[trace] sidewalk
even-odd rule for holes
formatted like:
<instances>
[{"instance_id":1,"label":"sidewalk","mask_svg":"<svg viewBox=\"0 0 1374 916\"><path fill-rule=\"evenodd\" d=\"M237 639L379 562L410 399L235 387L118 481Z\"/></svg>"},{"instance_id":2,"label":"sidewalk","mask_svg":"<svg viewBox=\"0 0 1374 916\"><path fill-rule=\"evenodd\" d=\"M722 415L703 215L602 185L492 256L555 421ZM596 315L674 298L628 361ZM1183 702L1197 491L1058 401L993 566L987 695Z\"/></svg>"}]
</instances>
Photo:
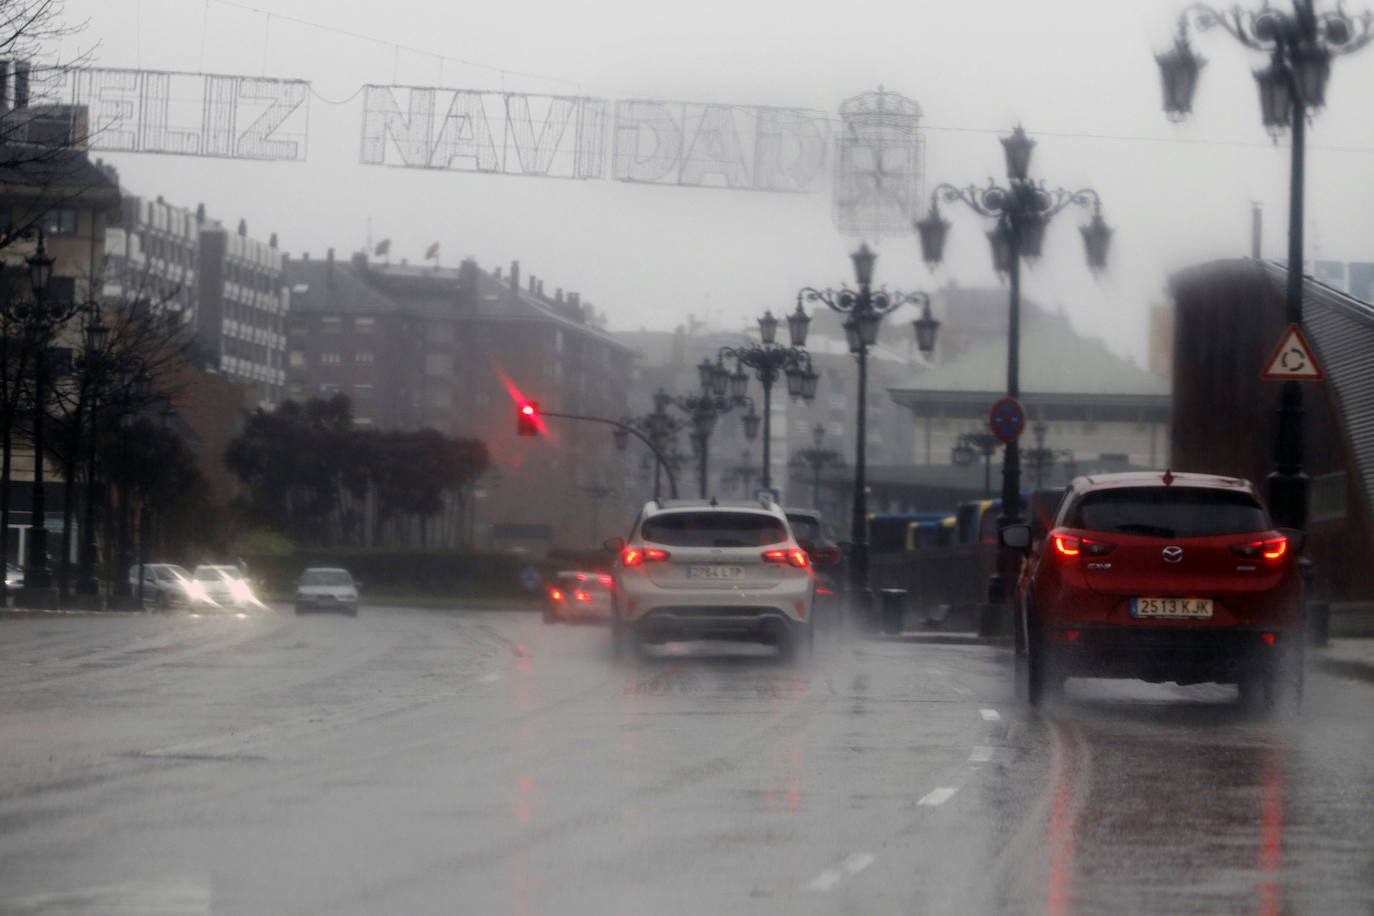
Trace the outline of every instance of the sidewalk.
<instances>
[{"instance_id":1,"label":"sidewalk","mask_svg":"<svg viewBox=\"0 0 1374 916\"><path fill-rule=\"evenodd\" d=\"M1337 676L1348 677L1374 682L1374 638L1331 638L1327 647L1307 649L1307 662L1309 666L1319 667L1326 673Z\"/></svg>"}]
</instances>

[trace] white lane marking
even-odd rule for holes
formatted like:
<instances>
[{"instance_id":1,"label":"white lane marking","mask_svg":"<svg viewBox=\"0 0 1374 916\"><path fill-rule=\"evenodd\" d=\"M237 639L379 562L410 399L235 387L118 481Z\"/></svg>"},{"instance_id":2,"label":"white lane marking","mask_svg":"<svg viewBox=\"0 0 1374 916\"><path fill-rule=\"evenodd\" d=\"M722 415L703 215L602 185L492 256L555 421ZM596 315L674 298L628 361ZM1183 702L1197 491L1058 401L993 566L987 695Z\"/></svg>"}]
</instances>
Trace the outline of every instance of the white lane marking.
<instances>
[{"instance_id":1,"label":"white lane marking","mask_svg":"<svg viewBox=\"0 0 1374 916\"><path fill-rule=\"evenodd\" d=\"M980 716L986 721L999 721L1001 717L996 710L984 708L985 709L980 709Z\"/></svg>"},{"instance_id":2,"label":"white lane marking","mask_svg":"<svg viewBox=\"0 0 1374 916\"><path fill-rule=\"evenodd\" d=\"M982 763L989 762L992 758L993 752L993 748L989 746L975 746L969 758L969 762L974 763Z\"/></svg>"},{"instance_id":3,"label":"white lane marking","mask_svg":"<svg viewBox=\"0 0 1374 916\"><path fill-rule=\"evenodd\" d=\"M483 675L479 680L484 683L491 683L500 680L501 676L499 673L494 672L490 672Z\"/></svg>"},{"instance_id":4,"label":"white lane marking","mask_svg":"<svg viewBox=\"0 0 1374 916\"><path fill-rule=\"evenodd\" d=\"M815 892L828 892L834 889L845 880L857 874L871 865L875 860L874 856L865 852L855 852L846 857L839 865L822 871L819 875L806 885L807 890Z\"/></svg>"},{"instance_id":5,"label":"white lane marking","mask_svg":"<svg viewBox=\"0 0 1374 916\"><path fill-rule=\"evenodd\" d=\"M918 805L923 806L939 806L954 796L958 792L958 787L942 787L933 790L925 795L918 801Z\"/></svg>"}]
</instances>

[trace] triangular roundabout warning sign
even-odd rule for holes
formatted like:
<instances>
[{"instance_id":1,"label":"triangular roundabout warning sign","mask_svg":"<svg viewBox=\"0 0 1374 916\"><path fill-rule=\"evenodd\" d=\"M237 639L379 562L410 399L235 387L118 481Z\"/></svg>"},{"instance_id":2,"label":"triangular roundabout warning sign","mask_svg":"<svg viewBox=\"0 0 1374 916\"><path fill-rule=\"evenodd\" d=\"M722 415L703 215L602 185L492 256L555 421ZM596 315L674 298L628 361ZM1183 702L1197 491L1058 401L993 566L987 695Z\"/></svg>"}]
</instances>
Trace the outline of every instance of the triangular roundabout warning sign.
<instances>
[{"instance_id":1,"label":"triangular roundabout warning sign","mask_svg":"<svg viewBox=\"0 0 1374 916\"><path fill-rule=\"evenodd\" d=\"M1313 350L1297 324L1290 324L1279 344L1269 359L1260 377L1265 380L1315 381L1324 379L1324 374L1317 361Z\"/></svg>"}]
</instances>

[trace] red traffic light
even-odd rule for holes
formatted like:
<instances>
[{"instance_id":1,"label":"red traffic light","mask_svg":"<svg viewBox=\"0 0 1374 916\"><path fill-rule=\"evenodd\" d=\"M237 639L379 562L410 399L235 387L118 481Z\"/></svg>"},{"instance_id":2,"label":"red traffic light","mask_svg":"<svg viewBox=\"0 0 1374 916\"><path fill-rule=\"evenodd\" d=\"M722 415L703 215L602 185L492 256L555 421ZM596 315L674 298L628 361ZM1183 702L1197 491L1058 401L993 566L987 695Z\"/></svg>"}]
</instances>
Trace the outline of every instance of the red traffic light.
<instances>
[{"instance_id":1,"label":"red traffic light","mask_svg":"<svg viewBox=\"0 0 1374 916\"><path fill-rule=\"evenodd\" d=\"M524 402L518 405L517 424L517 431L519 436L537 436L539 431L538 404L534 402Z\"/></svg>"}]
</instances>

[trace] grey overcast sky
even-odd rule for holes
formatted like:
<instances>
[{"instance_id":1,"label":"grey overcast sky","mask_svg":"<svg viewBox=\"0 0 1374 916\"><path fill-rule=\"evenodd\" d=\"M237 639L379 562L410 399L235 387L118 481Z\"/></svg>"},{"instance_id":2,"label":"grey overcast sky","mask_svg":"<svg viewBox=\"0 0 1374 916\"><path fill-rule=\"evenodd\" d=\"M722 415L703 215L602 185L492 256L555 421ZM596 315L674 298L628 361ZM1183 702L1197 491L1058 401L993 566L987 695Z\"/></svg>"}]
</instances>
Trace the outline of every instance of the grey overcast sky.
<instances>
[{"instance_id":1,"label":"grey overcast sky","mask_svg":"<svg viewBox=\"0 0 1374 916\"><path fill-rule=\"evenodd\" d=\"M1165 120L1152 53L1167 48L1183 3L1172 0L1015 0L798 2L703 0L682 4L546 0L482 3L333 0L67 0L68 19L89 21L77 44L94 46L97 66L300 78L312 82L307 162L260 163L158 155L108 154L130 191L192 207L203 200L211 215L231 223L242 217L259 238L274 230L292 255L359 251L369 239L392 238L392 256L418 263L436 240L446 267L471 254L485 269L519 259L524 270L594 302L615 329L672 328L692 314L732 328L750 321L765 308L787 309L801 285L834 286L853 277L847 255L859 242L834 228L828 181L814 194L797 195L360 166L361 84L372 83L808 108L836 114L842 99L881 86L916 100L924 110L927 192L938 182L981 183L1004 172L998 138L1019 121L1038 141L1031 172L1054 186L1096 188L1115 232L1109 272L1095 281L1084 266L1077 209L1060 214L1049 231L1043 260L1026 277L1026 294L1066 313L1080 333L1103 338L1114 351L1144 361L1148 306L1164 301L1168 273L1202 260L1249 254L1251 203L1264 207L1264 256L1282 259L1287 248L1288 137L1274 145L1260 124L1252 71L1265 61L1217 29L1194 39L1206 59L1192 119L1178 126ZM1374 80L1373 47L1335 62L1327 105L1308 130L1308 257L1374 261L1374 130L1366 101ZM905 289L996 284L979 216L954 208L946 265L931 275L910 233L875 239L878 282ZM884 332L910 334L905 323Z\"/></svg>"}]
</instances>

